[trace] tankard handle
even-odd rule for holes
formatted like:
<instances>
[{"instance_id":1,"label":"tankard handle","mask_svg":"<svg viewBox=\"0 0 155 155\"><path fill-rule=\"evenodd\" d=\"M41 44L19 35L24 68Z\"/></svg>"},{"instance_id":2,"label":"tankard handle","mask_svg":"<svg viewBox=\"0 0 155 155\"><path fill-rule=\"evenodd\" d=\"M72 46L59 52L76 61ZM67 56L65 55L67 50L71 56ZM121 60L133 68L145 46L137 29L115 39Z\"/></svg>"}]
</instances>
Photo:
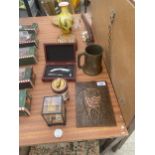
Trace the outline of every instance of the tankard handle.
<instances>
[{"instance_id":1,"label":"tankard handle","mask_svg":"<svg viewBox=\"0 0 155 155\"><path fill-rule=\"evenodd\" d=\"M81 70L82 69L84 65L83 66L80 64L80 60L82 56L85 56L85 53L82 53L78 55L78 66Z\"/></svg>"}]
</instances>

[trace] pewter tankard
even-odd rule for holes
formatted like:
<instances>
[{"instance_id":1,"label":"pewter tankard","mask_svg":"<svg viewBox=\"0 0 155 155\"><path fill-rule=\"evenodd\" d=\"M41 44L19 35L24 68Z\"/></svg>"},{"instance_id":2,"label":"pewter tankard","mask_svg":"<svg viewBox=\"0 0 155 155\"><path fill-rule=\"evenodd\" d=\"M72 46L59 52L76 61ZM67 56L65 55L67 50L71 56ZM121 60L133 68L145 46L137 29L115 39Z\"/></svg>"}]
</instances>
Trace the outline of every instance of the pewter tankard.
<instances>
[{"instance_id":1,"label":"pewter tankard","mask_svg":"<svg viewBox=\"0 0 155 155\"><path fill-rule=\"evenodd\" d=\"M89 75L93 75L91 76L99 74L102 70L102 55L103 49L100 45L94 44L90 44L92 45L88 45L85 49L85 52L82 53L78 55L78 67L84 71L84 73L88 74ZM84 63L85 64L81 65L81 61L80 60L83 55L84 57Z\"/></svg>"}]
</instances>

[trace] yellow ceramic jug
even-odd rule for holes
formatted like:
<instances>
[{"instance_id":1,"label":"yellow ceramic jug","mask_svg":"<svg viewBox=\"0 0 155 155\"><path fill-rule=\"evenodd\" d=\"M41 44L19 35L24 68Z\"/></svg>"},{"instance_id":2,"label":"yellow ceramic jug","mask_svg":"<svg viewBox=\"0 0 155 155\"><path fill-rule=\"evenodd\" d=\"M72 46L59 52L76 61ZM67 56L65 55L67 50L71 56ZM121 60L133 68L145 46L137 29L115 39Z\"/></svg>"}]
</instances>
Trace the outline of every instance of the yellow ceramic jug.
<instances>
[{"instance_id":1,"label":"yellow ceramic jug","mask_svg":"<svg viewBox=\"0 0 155 155\"><path fill-rule=\"evenodd\" d=\"M61 8L61 12L58 16L57 14L57 24L62 30L64 34L66 34L70 33L73 25L73 17L71 13L69 12L68 8L69 2L61 2L60 1L59 6Z\"/></svg>"}]
</instances>

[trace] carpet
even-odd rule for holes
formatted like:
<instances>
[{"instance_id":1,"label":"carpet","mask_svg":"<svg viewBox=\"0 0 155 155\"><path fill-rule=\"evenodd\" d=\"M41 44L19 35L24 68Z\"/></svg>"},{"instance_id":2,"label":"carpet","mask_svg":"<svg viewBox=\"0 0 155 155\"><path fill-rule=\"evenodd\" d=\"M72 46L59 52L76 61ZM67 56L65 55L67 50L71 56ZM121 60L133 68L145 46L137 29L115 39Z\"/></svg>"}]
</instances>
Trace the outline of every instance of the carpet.
<instances>
[{"instance_id":1,"label":"carpet","mask_svg":"<svg viewBox=\"0 0 155 155\"><path fill-rule=\"evenodd\" d=\"M99 142L98 140L95 140L91 141L85 141L75 142L71 142L52 144L45 144L32 146L30 149L29 155L99 155Z\"/></svg>"}]
</instances>

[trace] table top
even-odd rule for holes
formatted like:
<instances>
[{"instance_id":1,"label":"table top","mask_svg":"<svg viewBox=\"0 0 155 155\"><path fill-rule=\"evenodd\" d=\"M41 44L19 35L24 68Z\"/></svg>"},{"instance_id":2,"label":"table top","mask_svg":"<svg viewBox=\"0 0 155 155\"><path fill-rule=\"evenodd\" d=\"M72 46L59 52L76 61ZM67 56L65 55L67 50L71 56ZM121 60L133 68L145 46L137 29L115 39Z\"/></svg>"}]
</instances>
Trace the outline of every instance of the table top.
<instances>
[{"instance_id":1,"label":"table top","mask_svg":"<svg viewBox=\"0 0 155 155\"><path fill-rule=\"evenodd\" d=\"M20 24L30 24L36 22L39 26L39 34L38 32L39 45L38 49L39 61L37 64L33 65L34 71L36 74L36 79L34 88L30 90L33 100L32 98L31 117L19 117L19 142L20 146L26 146L38 144L51 143L55 143L59 142L88 140L99 139L111 138L124 136L128 135L128 134L120 109L119 104L116 97L109 77L105 66L103 63L103 69L102 73L96 76L89 76L83 73L83 71L77 67L76 80L79 81L93 81L106 80L110 94L110 98L111 98L114 115L116 122L116 126L112 127L88 127L76 128L76 121L75 88L75 82L69 82L69 90L70 100L66 103L67 113L67 121L65 126L54 126L48 127L45 122L41 115L42 106L43 102L43 96L52 96L53 94L50 87L50 82L43 82L42 77L44 69L46 63L45 60L43 44L46 43L57 43L57 38L61 33L60 29L52 25L52 21L53 17L51 16L44 17L36 17L20 18ZM79 23L80 26L74 26L73 32L77 38L77 42L78 50L76 51L76 55L83 52L86 46L86 43L82 41L81 32L85 30L84 25L79 15L74 15L75 24ZM59 128L63 130L63 136L60 138L54 138L54 130Z\"/></svg>"}]
</instances>

